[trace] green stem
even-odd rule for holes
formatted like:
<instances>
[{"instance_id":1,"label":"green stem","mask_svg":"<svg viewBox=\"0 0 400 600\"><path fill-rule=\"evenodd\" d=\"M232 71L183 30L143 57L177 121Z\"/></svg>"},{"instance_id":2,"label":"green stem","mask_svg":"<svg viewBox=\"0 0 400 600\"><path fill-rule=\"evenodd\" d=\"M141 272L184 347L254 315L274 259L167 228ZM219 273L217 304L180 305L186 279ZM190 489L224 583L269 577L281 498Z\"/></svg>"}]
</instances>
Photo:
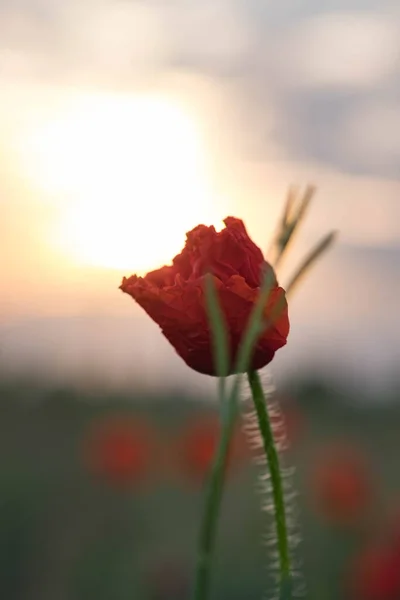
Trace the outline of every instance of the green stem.
<instances>
[{"instance_id":1,"label":"green stem","mask_svg":"<svg viewBox=\"0 0 400 600\"><path fill-rule=\"evenodd\" d=\"M258 419L259 427L263 442L264 449L270 471L274 503L280 565L281 587L289 588L290 584L291 574L288 535L283 488L278 455L274 440L272 429L262 387L258 373L255 371L249 371L247 375L252 392L253 400ZM286 591L284 596L290 598L290 591L288 596Z\"/></svg>"},{"instance_id":2,"label":"green stem","mask_svg":"<svg viewBox=\"0 0 400 600\"><path fill-rule=\"evenodd\" d=\"M222 428L218 447L210 475L204 512L200 530L200 536L198 546L198 552L194 593L193 600L205 600L209 595L211 567L218 520L223 492L224 476L230 442L236 417L237 407L237 402L235 396L227 399L225 404L226 414L222 416Z\"/></svg>"}]
</instances>

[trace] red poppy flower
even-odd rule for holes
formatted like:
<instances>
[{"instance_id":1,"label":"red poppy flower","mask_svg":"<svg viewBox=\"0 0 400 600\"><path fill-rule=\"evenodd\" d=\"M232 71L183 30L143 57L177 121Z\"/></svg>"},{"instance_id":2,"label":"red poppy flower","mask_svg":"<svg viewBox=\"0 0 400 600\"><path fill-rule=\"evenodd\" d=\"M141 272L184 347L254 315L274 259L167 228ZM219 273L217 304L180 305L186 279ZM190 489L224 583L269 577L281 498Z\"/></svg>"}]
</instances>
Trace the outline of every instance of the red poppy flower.
<instances>
[{"instance_id":1,"label":"red poppy flower","mask_svg":"<svg viewBox=\"0 0 400 600\"><path fill-rule=\"evenodd\" d=\"M125 486L143 480L147 474L151 451L150 435L145 423L130 416L114 416L96 420L92 425L84 443L84 459L88 468L94 475L102 477L113 484Z\"/></svg>"},{"instance_id":2,"label":"red poppy flower","mask_svg":"<svg viewBox=\"0 0 400 600\"><path fill-rule=\"evenodd\" d=\"M350 578L350 598L353 600L398 600L400 597L400 554L399 549L392 548L390 545L384 546L375 546L366 548L357 559L353 567Z\"/></svg>"},{"instance_id":3,"label":"red poppy flower","mask_svg":"<svg viewBox=\"0 0 400 600\"><path fill-rule=\"evenodd\" d=\"M228 330L230 346L230 373L234 372L235 359L247 321L259 294L263 268L272 269L264 260L261 250L250 240L242 220L229 216L224 222L227 227L218 233L213 226L199 225L187 234L186 244L182 252L173 259L173 264L148 273L144 278L134 275L123 279L120 289L131 296L161 328L162 332L185 362L193 369L204 374L215 375L211 333L207 315L204 288L204 277L207 272L212 273ZM266 320L274 314L273 324L266 327L255 348L251 365L253 369L260 369L272 360L276 351L286 344L289 328L288 310L284 290L279 287L273 274L274 283L263 312Z\"/></svg>"},{"instance_id":4,"label":"red poppy flower","mask_svg":"<svg viewBox=\"0 0 400 600\"><path fill-rule=\"evenodd\" d=\"M371 497L371 486L366 464L361 455L352 449L338 445L322 453L312 471L312 487L318 511L326 518L332 522L348 525L356 523L366 513Z\"/></svg>"}]
</instances>

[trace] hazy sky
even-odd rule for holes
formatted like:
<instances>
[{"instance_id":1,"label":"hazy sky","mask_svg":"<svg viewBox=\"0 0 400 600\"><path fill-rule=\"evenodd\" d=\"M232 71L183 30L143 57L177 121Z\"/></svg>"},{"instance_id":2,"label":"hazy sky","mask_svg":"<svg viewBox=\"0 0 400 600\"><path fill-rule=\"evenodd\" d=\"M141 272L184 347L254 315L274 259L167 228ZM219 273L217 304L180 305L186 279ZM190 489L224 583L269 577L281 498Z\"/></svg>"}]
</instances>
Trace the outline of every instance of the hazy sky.
<instances>
[{"instance_id":1,"label":"hazy sky","mask_svg":"<svg viewBox=\"0 0 400 600\"><path fill-rule=\"evenodd\" d=\"M320 264L292 302L292 338L275 363L281 376L313 363L343 367L352 376L378 381L398 365L400 330L396 307L399 295L400 217L400 12L398 3L379 0L326 1L323 7L315 1L273 3L263 0L80 1L9 0L0 2L0 214L1 222L0 347L5 368L47 370L64 377L99 373L115 382L136 378L145 385L154 381L154 363L161 381L180 378L200 386L203 379L187 371L148 319L117 289L121 276L167 263L182 245L185 231L201 221L216 224L227 214L243 217L253 238L266 249L288 184L314 182L320 188L307 224L294 249L291 264L327 229L340 229L340 241L330 257Z\"/></svg>"}]
</instances>

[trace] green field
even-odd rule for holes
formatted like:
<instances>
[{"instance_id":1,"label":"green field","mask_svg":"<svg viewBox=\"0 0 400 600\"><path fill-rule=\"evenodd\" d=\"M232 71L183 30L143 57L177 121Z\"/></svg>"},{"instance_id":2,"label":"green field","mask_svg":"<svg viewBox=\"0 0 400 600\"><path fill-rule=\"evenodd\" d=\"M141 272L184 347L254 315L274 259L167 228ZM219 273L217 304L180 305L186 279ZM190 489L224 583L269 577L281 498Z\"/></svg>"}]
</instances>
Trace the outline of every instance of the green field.
<instances>
[{"instance_id":1,"label":"green field","mask_svg":"<svg viewBox=\"0 0 400 600\"><path fill-rule=\"evenodd\" d=\"M0 597L9 600L173 600L188 599L194 566L197 534L203 499L204 466L207 462L207 447L194 452L189 432L216 417L212 404L203 398L170 396L129 397L51 388L25 382L1 382L0 395ZM286 460L297 467L296 486L301 493L299 501L302 542L299 548L310 600L352 599L347 584L356 555L386 532L388 518L395 514L400 498L400 478L397 466L400 447L400 409L395 403L396 390L364 404L358 392L334 389L320 382L302 381L284 393L282 401L292 444ZM270 527L266 514L259 509L263 498L256 490L257 468L243 449L232 461L226 477L226 488L213 577L213 598L224 600L260 600L269 585L268 567L271 561L261 536ZM339 507L318 505L318 484L314 469L328 448L355 449L364 462L364 496L353 499L357 508L346 508L346 496ZM117 417L135 426L148 441L132 470L122 448L113 463L94 466L87 457L94 423L104 423Z\"/></svg>"}]
</instances>

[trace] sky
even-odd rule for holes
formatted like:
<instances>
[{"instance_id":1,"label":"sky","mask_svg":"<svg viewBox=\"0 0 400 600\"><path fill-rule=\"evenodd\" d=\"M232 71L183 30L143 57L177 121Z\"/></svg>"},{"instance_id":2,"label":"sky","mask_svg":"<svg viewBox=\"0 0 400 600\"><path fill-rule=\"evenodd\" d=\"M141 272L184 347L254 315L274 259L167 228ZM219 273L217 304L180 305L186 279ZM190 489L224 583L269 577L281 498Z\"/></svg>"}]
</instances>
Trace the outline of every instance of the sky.
<instances>
[{"instance_id":1,"label":"sky","mask_svg":"<svg viewBox=\"0 0 400 600\"><path fill-rule=\"evenodd\" d=\"M307 221L280 276L283 284L308 247L329 230L339 230L339 241L330 254L315 268L291 302L292 331L287 347L279 352L273 365L279 381L308 369L333 370L369 387L386 381L395 373L399 358L400 323L396 309L399 290L400 226L400 11L398 3L374 0L310 1L223 0L69 1L2 0L0 6L0 228L2 251L0 255L0 358L5 372L40 374L67 381L96 378L113 385L208 387L209 379L191 372L181 363L153 323L117 288L122 276L167 264L183 245L185 232L201 222L218 225L229 214L243 218L255 242L267 249L289 185L316 184L318 191Z\"/></svg>"}]
</instances>

